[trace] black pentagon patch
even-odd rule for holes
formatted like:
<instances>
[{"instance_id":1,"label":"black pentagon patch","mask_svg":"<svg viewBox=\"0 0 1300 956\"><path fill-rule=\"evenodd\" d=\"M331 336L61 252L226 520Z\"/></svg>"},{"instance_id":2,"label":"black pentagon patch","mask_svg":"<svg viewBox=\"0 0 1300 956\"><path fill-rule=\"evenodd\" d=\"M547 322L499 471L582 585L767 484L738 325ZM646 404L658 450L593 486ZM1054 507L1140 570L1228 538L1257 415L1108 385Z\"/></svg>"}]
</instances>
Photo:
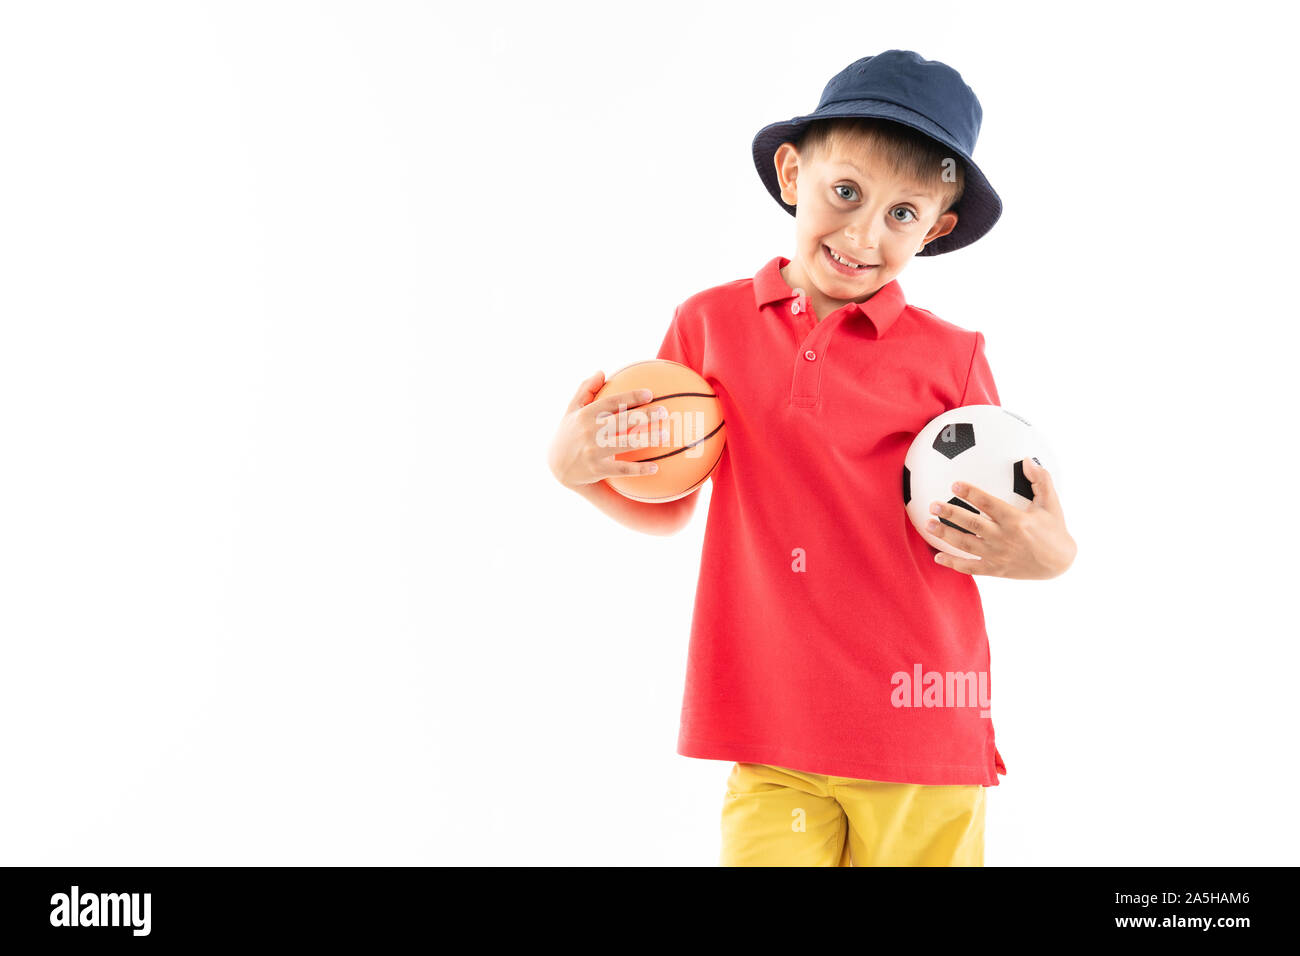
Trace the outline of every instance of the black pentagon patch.
<instances>
[{"instance_id":1,"label":"black pentagon patch","mask_svg":"<svg viewBox=\"0 0 1300 956\"><path fill-rule=\"evenodd\" d=\"M1013 467L1013 491L1018 495L1032 501L1034 497L1031 483L1025 474L1023 468L1023 461L1016 461ZM1035 457L1031 456L1032 460L1041 467L1041 462Z\"/></svg>"},{"instance_id":2,"label":"black pentagon patch","mask_svg":"<svg viewBox=\"0 0 1300 956\"><path fill-rule=\"evenodd\" d=\"M947 503L951 505L963 508L977 515L981 514L978 509L961 499L956 497L949 499ZM943 524L967 534L974 534L970 530L953 523L945 518L940 517L939 520Z\"/></svg>"},{"instance_id":3,"label":"black pentagon patch","mask_svg":"<svg viewBox=\"0 0 1300 956\"><path fill-rule=\"evenodd\" d=\"M910 503L911 498L910 485L910 471L905 465L903 468L903 501L905 506Z\"/></svg>"},{"instance_id":4,"label":"black pentagon patch","mask_svg":"<svg viewBox=\"0 0 1300 956\"><path fill-rule=\"evenodd\" d=\"M932 445L933 449L951 460L975 445L975 440L973 424L953 422L947 425L937 434Z\"/></svg>"}]
</instances>

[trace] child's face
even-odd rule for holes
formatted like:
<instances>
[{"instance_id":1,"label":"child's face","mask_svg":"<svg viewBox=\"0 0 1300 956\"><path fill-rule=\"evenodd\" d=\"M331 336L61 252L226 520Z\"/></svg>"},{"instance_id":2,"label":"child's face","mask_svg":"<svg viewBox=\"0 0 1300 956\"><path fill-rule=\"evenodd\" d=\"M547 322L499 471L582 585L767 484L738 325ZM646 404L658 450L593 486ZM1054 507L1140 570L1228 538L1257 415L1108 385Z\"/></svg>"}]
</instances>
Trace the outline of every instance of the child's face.
<instances>
[{"instance_id":1,"label":"child's face","mask_svg":"<svg viewBox=\"0 0 1300 956\"><path fill-rule=\"evenodd\" d=\"M938 193L897 177L867 149L851 140L839 140L810 159L800 157L793 143L782 144L775 156L783 200L796 206L796 255L787 268L787 282L805 288L820 319L849 301L862 302L896 277L925 242L946 234L956 226L957 214L950 212L939 215L941 198ZM834 262L828 250L870 267L851 270Z\"/></svg>"}]
</instances>

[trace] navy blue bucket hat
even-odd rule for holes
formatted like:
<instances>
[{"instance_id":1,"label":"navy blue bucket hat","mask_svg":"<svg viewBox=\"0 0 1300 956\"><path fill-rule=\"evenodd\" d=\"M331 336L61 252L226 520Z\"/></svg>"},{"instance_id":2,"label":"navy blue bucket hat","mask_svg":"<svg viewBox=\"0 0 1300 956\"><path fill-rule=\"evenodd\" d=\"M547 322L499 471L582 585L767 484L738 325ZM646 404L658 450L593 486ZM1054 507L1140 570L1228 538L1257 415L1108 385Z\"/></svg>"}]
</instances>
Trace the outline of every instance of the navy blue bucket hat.
<instances>
[{"instance_id":1,"label":"navy blue bucket hat","mask_svg":"<svg viewBox=\"0 0 1300 956\"><path fill-rule=\"evenodd\" d=\"M753 139L752 150L756 168L769 193L792 217L797 210L782 199L774 159L777 148L785 141L797 142L808 125L816 120L861 117L887 120L904 125L931 137L961 159L965 174L964 192L953 209L959 220L953 231L928 243L917 255L938 255L969 245L989 231L1002 213L1002 202L972 158L982 119L982 108L974 92L954 69L938 61L926 60L913 51L890 50L877 55L864 57L849 65L829 81L814 112L763 127Z\"/></svg>"}]
</instances>

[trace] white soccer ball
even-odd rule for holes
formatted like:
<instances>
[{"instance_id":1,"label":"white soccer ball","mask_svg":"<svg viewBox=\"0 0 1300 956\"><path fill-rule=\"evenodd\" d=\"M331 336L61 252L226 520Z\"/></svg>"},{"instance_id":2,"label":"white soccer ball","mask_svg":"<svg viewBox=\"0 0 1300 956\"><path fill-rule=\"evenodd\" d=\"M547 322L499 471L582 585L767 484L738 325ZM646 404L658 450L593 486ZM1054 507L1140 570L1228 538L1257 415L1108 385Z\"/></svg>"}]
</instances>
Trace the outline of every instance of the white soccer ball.
<instances>
[{"instance_id":1,"label":"white soccer ball","mask_svg":"<svg viewBox=\"0 0 1300 956\"><path fill-rule=\"evenodd\" d=\"M1022 510L1027 509L1033 497L1032 485L1023 470L1022 460L1029 458L1051 472L1053 481L1059 485L1058 462L1046 438L1028 422L998 405L970 405L954 408L934 418L918 434L907 451L903 472L903 498L906 512L914 528L933 547L962 558L978 558L925 531L927 522L935 517L929 510L932 501L945 502L978 514L979 510L952 492L952 483L961 481L992 494ZM940 516L939 521L960 534L973 533Z\"/></svg>"}]
</instances>

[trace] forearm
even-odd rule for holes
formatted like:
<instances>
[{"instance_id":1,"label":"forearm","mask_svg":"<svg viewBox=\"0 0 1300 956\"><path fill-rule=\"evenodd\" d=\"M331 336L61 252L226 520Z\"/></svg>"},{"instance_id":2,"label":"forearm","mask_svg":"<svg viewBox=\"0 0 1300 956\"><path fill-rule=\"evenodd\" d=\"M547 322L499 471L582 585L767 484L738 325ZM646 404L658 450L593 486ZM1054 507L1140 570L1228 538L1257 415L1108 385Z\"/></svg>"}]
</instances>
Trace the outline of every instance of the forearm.
<instances>
[{"instance_id":1,"label":"forearm","mask_svg":"<svg viewBox=\"0 0 1300 956\"><path fill-rule=\"evenodd\" d=\"M669 502L659 503L641 502L627 498L610 488L606 482L599 481L581 486L574 490L618 522L634 530L653 535L672 535L684 527L693 511L698 490L684 497Z\"/></svg>"}]
</instances>

